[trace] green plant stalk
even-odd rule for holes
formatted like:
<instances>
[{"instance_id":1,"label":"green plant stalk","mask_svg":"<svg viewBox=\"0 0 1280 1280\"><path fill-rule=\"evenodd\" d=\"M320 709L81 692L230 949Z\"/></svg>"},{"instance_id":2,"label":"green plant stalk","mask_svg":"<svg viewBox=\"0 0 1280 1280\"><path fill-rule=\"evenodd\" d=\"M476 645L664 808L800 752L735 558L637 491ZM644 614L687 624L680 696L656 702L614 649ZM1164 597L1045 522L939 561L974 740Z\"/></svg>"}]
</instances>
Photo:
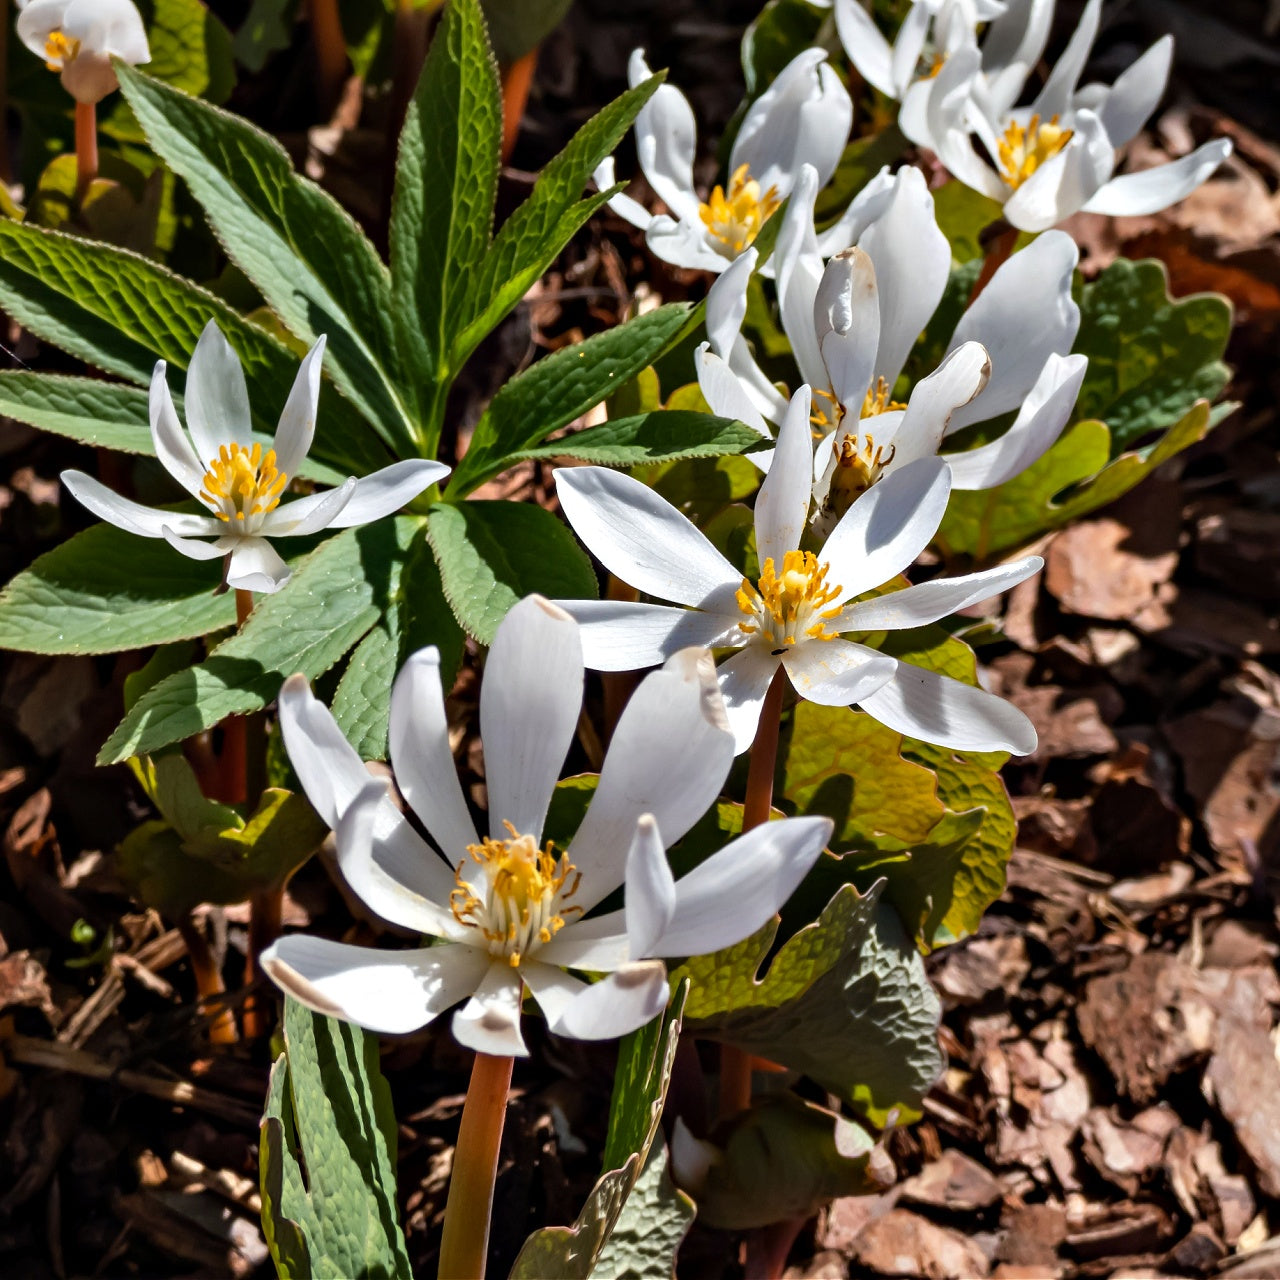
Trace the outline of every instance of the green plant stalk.
<instances>
[{"instance_id":1,"label":"green plant stalk","mask_svg":"<svg viewBox=\"0 0 1280 1280\"><path fill-rule=\"evenodd\" d=\"M485 1271L497 1165L514 1059L476 1053L460 1124L448 1192L438 1270L439 1280L482 1280Z\"/></svg>"},{"instance_id":2,"label":"green plant stalk","mask_svg":"<svg viewBox=\"0 0 1280 1280\"><path fill-rule=\"evenodd\" d=\"M743 813L743 834L767 821L771 810L780 728L782 701L786 677L783 667L779 664L765 697L756 736L751 749ZM721 1044L719 1107L721 1121L750 1107L752 1085L752 1056L729 1044Z\"/></svg>"}]
</instances>

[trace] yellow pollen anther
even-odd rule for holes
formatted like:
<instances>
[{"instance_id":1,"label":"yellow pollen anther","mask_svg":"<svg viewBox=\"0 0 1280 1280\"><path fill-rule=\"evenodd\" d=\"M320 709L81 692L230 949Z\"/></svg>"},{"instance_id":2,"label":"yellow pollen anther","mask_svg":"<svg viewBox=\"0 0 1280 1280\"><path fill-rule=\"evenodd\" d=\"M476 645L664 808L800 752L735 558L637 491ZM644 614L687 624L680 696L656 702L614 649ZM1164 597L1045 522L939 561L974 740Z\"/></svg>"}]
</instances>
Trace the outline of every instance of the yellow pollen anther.
<instances>
[{"instance_id":1,"label":"yellow pollen anther","mask_svg":"<svg viewBox=\"0 0 1280 1280\"><path fill-rule=\"evenodd\" d=\"M814 434L819 437L838 427L845 417L846 411L833 392L827 389L815 388L813 393L814 397L810 420L812 425L817 429Z\"/></svg>"},{"instance_id":2,"label":"yellow pollen anther","mask_svg":"<svg viewBox=\"0 0 1280 1280\"><path fill-rule=\"evenodd\" d=\"M519 834L509 821L504 823L509 839L485 838L481 843L466 846L467 857L458 864L455 873L456 888L450 894L452 916L463 926L480 930L492 955L505 956L512 967L518 967L533 945L549 942L565 925L565 916L582 912L578 905L565 906L563 900L573 896L582 877L566 854L556 858L550 841L540 850L532 837ZM487 901L464 875L469 862L488 879Z\"/></svg>"},{"instance_id":3,"label":"yellow pollen anther","mask_svg":"<svg viewBox=\"0 0 1280 1280\"><path fill-rule=\"evenodd\" d=\"M55 30L47 36L45 52L47 68L52 71L61 71L65 65L75 60L80 50L80 41L67 36L60 30Z\"/></svg>"},{"instance_id":4,"label":"yellow pollen anther","mask_svg":"<svg viewBox=\"0 0 1280 1280\"><path fill-rule=\"evenodd\" d=\"M217 518L229 523L237 521L243 524L248 517L265 515L277 506L288 483L288 476L277 470L275 450L268 450L264 456L261 444L255 443L250 450L238 444L222 445L217 458L212 460L202 482L200 496L212 507Z\"/></svg>"},{"instance_id":5,"label":"yellow pollen anther","mask_svg":"<svg viewBox=\"0 0 1280 1280\"><path fill-rule=\"evenodd\" d=\"M742 164L732 175L727 196L720 184L715 186L708 201L699 206L700 218L712 236L721 242L735 255L740 254L754 241L764 223L782 203L775 185L762 194L759 183L750 177L748 165Z\"/></svg>"},{"instance_id":6,"label":"yellow pollen anther","mask_svg":"<svg viewBox=\"0 0 1280 1280\"><path fill-rule=\"evenodd\" d=\"M757 584L745 578L736 597L740 609L748 620L739 624L740 631L757 636L777 655L805 639L828 640L836 638L837 633L828 629L825 624L840 613L840 606L828 607L839 596L840 586L826 583L827 567L811 553L796 550L784 554L781 576L776 573L773 558L767 558Z\"/></svg>"},{"instance_id":7,"label":"yellow pollen anther","mask_svg":"<svg viewBox=\"0 0 1280 1280\"><path fill-rule=\"evenodd\" d=\"M884 377L879 376L873 388L869 388L860 411L860 420L890 411L902 410L907 407L905 403L891 399L891 389Z\"/></svg>"},{"instance_id":8,"label":"yellow pollen anther","mask_svg":"<svg viewBox=\"0 0 1280 1280\"><path fill-rule=\"evenodd\" d=\"M1042 123L1039 114L1033 115L1025 128L1015 121L1010 123L997 144L999 165L1003 179L1015 191L1033 175L1037 169L1066 146L1073 135L1073 130L1058 127L1059 116L1055 113L1047 123Z\"/></svg>"}]
</instances>

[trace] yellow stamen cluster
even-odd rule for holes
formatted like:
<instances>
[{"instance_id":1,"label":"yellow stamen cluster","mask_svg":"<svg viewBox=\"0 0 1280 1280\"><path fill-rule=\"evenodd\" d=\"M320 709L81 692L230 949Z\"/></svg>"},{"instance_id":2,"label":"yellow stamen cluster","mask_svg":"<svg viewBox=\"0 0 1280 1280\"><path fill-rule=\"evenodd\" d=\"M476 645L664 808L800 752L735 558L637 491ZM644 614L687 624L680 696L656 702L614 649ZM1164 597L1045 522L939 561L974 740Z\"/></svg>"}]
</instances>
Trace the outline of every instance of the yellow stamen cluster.
<instances>
[{"instance_id":1,"label":"yellow stamen cluster","mask_svg":"<svg viewBox=\"0 0 1280 1280\"><path fill-rule=\"evenodd\" d=\"M741 610L748 620L739 624L740 630L749 635L756 635L778 655L803 640L832 640L838 635L826 627L826 623L840 612L839 606L827 608L840 594L839 584L826 584L827 566L819 562L812 553L797 551L785 553L781 574L777 575L772 557L766 559L761 576L755 585L745 578L736 598Z\"/></svg>"},{"instance_id":2,"label":"yellow stamen cluster","mask_svg":"<svg viewBox=\"0 0 1280 1280\"><path fill-rule=\"evenodd\" d=\"M837 520L849 509L853 502L870 488L880 477L893 458L895 450L893 445L877 447L870 435L845 437L838 445L834 444L835 462L822 508L824 515Z\"/></svg>"},{"instance_id":3,"label":"yellow stamen cluster","mask_svg":"<svg viewBox=\"0 0 1280 1280\"><path fill-rule=\"evenodd\" d=\"M582 912L580 906L565 906L560 902L576 893L581 876L566 854L555 858L552 841L540 850L531 836L519 835L510 822L504 822L509 839L485 838L481 843L467 846L467 857L458 864L450 904L454 918L463 926L479 929L494 956L506 956L511 967L518 967L523 957L539 943L547 943L565 926L564 916ZM488 904L464 874L469 861L488 878Z\"/></svg>"},{"instance_id":4,"label":"yellow stamen cluster","mask_svg":"<svg viewBox=\"0 0 1280 1280\"><path fill-rule=\"evenodd\" d=\"M47 36L45 53L47 66L50 71L59 71L78 56L81 41L66 36L61 30L55 30Z\"/></svg>"},{"instance_id":5,"label":"yellow stamen cluster","mask_svg":"<svg viewBox=\"0 0 1280 1280\"><path fill-rule=\"evenodd\" d=\"M1038 168L1065 147L1073 135L1073 130L1058 127L1059 116L1055 114L1047 123L1042 123L1039 115L1033 115L1025 128L1015 121L1011 122L997 144L999 165L1003 179L1015 191L1034 174Z\"/></svg>"},{"instance_id":6,"label":"yellow stamen cluster","mask_svg":"<svg viewBox=\"0 0 1280 1280\"><path fill-rule=\"evenodd\" d=\"M229 523L234 520L243 524L248 517L264 515L277 507L289 478L277 470L275 450L268 450L264 456L261 444L255 443L250 451L239 444L221 445L217 458L212 461L203 479L200 496L212 507L217 518Z\"/></svg>"},{"instance_id":7,"label":"yellow stamen cluster","mask_svg":"<svg viewBox=\"0 0 1280 1280\"><path fill-rule=\"evenodd\" d=\"M699 211L701 219L711 235L725 245L735 255L740 254L753 242L765 222L782 203L775 185L762 194L759 183L750 177L748 165L743 164L733 173L727 195L720 185L715 186L708 201L700 205Z\"/></svg>"},{"instance_id":8,"label":"yellow stamen cluster","mask_svg":"<svg viewBox=\"0 0 1280 1280\"><path fill-rule=\"evenodd\" d=\"M905 403L891 399L891 389L885 378L877 377L876 384L867 391L860 413L860 420L889 411L903 410L907 407Z\"/></svg>"},{"instance_id":9,"label":"yellow stamen cluster","mask_svg":"<svg viewBox=\"0 0 1280 1280\"><path fill-rule=\"evenodd\" d=\"M814 433L816 437L820 437L837 427L843 421L846 411L833 392L826 389L814 388L813 410L810 419L811 423L816 429Z\"/></svg>"}]
</instances>

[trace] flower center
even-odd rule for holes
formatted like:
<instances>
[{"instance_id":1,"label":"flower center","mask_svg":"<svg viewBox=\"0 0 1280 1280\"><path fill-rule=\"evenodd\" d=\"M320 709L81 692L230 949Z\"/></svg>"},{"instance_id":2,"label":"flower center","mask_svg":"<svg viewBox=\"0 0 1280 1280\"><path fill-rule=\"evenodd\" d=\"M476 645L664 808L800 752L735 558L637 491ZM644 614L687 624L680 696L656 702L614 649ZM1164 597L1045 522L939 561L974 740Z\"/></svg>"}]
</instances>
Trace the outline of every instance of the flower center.
<instances>
[{"instance_id":1,"label":"flower center","mask_svg":"<svg viewBox=\"0 0 1280 1280\"><path fill-rule=\"evenodd\" d=\"M822 503L822 514L833 520L839 520L856 500L877 481L894 457L895 445L877 447L869 434L846 436L837 446L834 442L835 464L830 477L828 491Z\"/></svg>"},{"instance_id":2,"label":"flower center","mask_svg":"<svg viewBox=\"0 0 1280 1280\"><path fill-rule=\"evenodd\" d=\"M255 443L250 450L238 444L221 445L218 457L212 460L202 482L201 497L213 508L218 520L243 524L252 517L264 515L279 505L280 498L288 482L288 476L277 470L275 450L268 450L264 456L261 444Z\"/></svg>"},{"instance_id":3,"label":"flower center","mask_svg":"<svg viewBox=\"0 0 1280 1280\"><path fill-rule=\"evenodd\" d=\"M581 906L563 904L576 893L581 876L566 854L556 859L551 841L541 851L531 836L519 835L507 821L508 839L485 838L480 844L467 845L467 856L458 865L449 904L455 919L462 925L480 930L493 956L505 956L512 967L518 967L523 958L554 937L565 925L564 916L582 912ZM488 878L487 902L465 875L469 862L474 864L477 872Z\"/></svg>"},{"instance_id":4,"label":"flower center","mask_svg":"<svg viewBox=\"0 0 1280 1280\"><path fill-rule=\"evenodd\" d=\"M860 413L860 420L890 411L903 410L908 406L891 398L891 389L884 377L880 376L873 387L868 389Z\"/></svg>"},{"instance_id":5,"label":"flower center","mask_svg":"<svg viewBox=\"0 0 1280 1280\"><path fill-rule=\"evenodd\" d=\"M1032 176L1037 169L1066 146L1073 135L1073 131L1059 127L1057 113L1046 123L1042 123L1039 114L1033 115L1025 128L1015 121L1011 121L997 144L999 164L1004 181L1015 191Z\"/></svg>"},{"instance_id":6,"label":"flower center","mask_svg":"<svg viewBox=\"0 0 1280 1280\"><path fill-rule=\"evenodd\" d=\"M826 584L827 567L810 552L792 551L784 555L781 575L777 575L772 557L766 560L758 584L753 584L745 578L736 598L746 621L739 623L740 630L750 635L758 635L776 656L803 640L831 640L838 636L824 624L839 613L839 607L827 607L839 596L840 586Z\"/></svg>"},{"instance_id":7,"label":"flower center","mask_svg":"<svg viewBox=\"0 0 1280 1280\"><path fill-rule=\"evenodd\" d=\"M54 30L47 36L45 53L47 68L52 71L60 71L67 64L75 60L80 50L80 41L67 36L60 30Z\"/></svg>"},{"instance_id":8,"label":"flower center","mask_svg":"<svg viewBox=\"0 0 1280 1280\"><path fill-rule=\"evenodd\" d=\"M742 164L732 175L727 196L720 184L715 186L708 201L699 206L700 217L712 237L722 242L733 255L741 253L753 242L767 219L782 204L775 185L762 194L759 183L750 177L748 165Z\"/></svg>"},{"instance_id":9,"label":"flower center","mask_svg":"<svg viewBox=\"0 0 1280 1280\"><path fill-rule=\"evenodd\" d=\"M816 429L814 435L820 437L838 426L844 419L846 411L833 392L827 389L815 388L813 393L814 397L810 421Z\"/></svg>"}]
</instances>

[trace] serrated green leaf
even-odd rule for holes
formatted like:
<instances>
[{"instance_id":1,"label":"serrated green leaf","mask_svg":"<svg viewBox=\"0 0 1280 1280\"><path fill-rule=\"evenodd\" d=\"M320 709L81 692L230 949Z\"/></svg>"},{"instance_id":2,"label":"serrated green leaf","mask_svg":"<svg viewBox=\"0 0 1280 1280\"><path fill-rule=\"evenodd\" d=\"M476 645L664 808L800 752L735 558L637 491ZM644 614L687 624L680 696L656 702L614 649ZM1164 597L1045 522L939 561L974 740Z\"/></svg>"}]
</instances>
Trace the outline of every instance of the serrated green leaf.
<instances>
[{"instance_id":1,"label":"serrated green leaf","mask_svg":"<svg viewBox=\"0 0 1280 1280\"><path fill-rule=\"evenodd\" d=\"M743 423L702 413L679 410L657 410L637 417L620 418L561 437L547 444L510 455L511 459L572 458L601 465L628 467L692 457L715 457L738 454L762 444L761 436Z\"/></svg>"},{"instance_id":2,"label":"serrated green leaf","mask_svg":"<svg viewBox=\"0 0 1280 1280\"><path fill-rule=\"evenodd\" d=\"M882 1125L895 1107L907 1118L918 1116L924 1095L937 1079L943 1064L937 1041L941 1008L917 952L894 909L880 902L882 883L860 896L850 884L839 889L816 922L795 933L775 955L763 979L756 975L776 936L776 921L732 948L688 960L672 974L673 981L687 976L693 984L685 1015L691 1034L720 1040L802 1072Z\"/></svg>"},{"instance_id":3,"label":"serrated green leaf","mask_svg":"<svg viewBox=\"0 0 1280 1280\"><path fill-rule=\"evenodd\" d=\"M1183 418L1199 399L1215 400L1230 380L1231 369L1222 362L1232 326L1232 305L1223 295L1206 293L1174 300L1169 297L1167 268L1157 260L1132 261L1120 257L1084 287L1081 300L1081 325L1073 351L1087 355L1089 364L1077 403L1076 418L1104 420L1111 434L1111 457L1116 457L1149 434Z\"/></svg>"},{"instance_id":4,"label":"serrated green leaf","mask_svg":"<svg viewBox=\"0 0 1280 1280\"><path fill-rule=\"evenodd\" d=\"M445 596L462 628L482 644L489 644L506 612L521 598L535 592L551 598L594 598L598 592L596 578L590 562L563 524L543 508L534 505L500 501L469 501L457 504L438 503L431 508L427 531L439 568Z\"/></svg>"},{"instance_id":5,"label":"serrated green leaf","mask_svg":"<svg viewBox=\"0 0 1280 1280\"><path fill-rule=\"evenodd\" d=\"M379 1069L377 1039L351 1024L323 1017L286 998L283 1028L285 1051L273 1065L260 1142L263 1230L281 1277L359 1277L363 1280L411 1280L412 1272L398 1218L395 1193L396 1125L390 1090Z\"/></svg>"},{"instance_id":6,"label":"serrated green leaf","mask_svg":"<svg viewBox=\"0 0 1280 1280\"><path fill-rule=\"evenodd\" d=\"M221 565L215 562L195 562L180 555L161 540L143 539L103 523L80 533L44 555L12 579L0 594L0 648L40 653L63 654L109 653L199 636L235 623L234 597L213 594L220 581Z\"/></svg>"},{"instance_id":7,"label":"serrated green leaf","mask_svg":"<svg viewBox=\"0 0 1280 1280\"><path fill-rule=\"evenodd\" d=\"M140 386L149 385L157 357L177 369L186 369L205 323L215 320L244 365L256 428L272 435L298 369L298 356L266 332L241 317L217 297L138 254L0 218L0 303L23 327L90 364ZM361 474L386 464L387 454L361 425L363 420L347 402L331 393L322 396L314 448L317 456Z\"/></svg>"},{"instance_id":8,"label":"serrated green leaf","mask_svg":"<svg viewBox=\"0 0 1280 1280\"><path fill-rule=\"evenodd\" d=\"M539 279L579 227L604 203L607 192L581 201L577 200L598 164L613 150L664 77L660 74L629 90L593 116L577 132L561 152L543 167L530 195L501 226L478 273L474 288L476 312L455 339L451 365L457 369L483 339Z\"/></svg>"},{"instance_id":9,"label":"serrated green leaf","mask_svg":"<svg viewBox=\"0 0 1280 1280\"><path fill-rule=\"evenodd\" d=\"M349 214L315 183L295 173L289 156L273 137L240 118L167 87L138 69L120 67L121 88L146 131L151 146L187 184L203 208L224 249L295 335L308 345L327 334L326 366L335 382L393 449L412 446L413 421L396 388L397 359L392 326L390 277L373 246Z\"/></svg>"},{"instance_id":10,"label":"serrated green leaf","mask_svg":"<svg viewBox=\"0 0 1280 1280\"><path fill-rule=\"evenodd\" d=\"M431 643L441 651L441 676L446 689L450 686L462 657L464 636L444 596L437 567L424 530L415 537L404 560L392 565L394 584L389 587L382 617L355 649L334 695L332 709L336 722L363 759L386 759L390 696L394 678L410 654Z\"/></svg>"},{"instance_id":11,"label":"serrated green leaf","mask_svg":"<svg viewBox=\"0 0 1280 1280\"><path fill-rule=\"evenodd\" d=\"M227 716L259 710L275 698L285 678L298 671L312 679L330 668L368 632L382 614L389 584L422 520L406 516L344 531L326 541L300 563L289 582L277 593L259 597L243 629L218 646L202 664L166 678L142 696L101 749L99 763L112 764L131 756L155 751L216 725Z\"/></svg>"},{"instance_id":12,"label":"serrated green leaf","mask_svg":"<svg viewBox=\"0 0 1280 1280\"><path fill-rule=\"evenodd\" d=\"M138 388L91 378L17 371L0 371L0 414L43 430L94 446L155 457L154 443L148 423L148 392ZM346 474L313 459L305 459L298 471L301 478L332 485L342 484ZM253 436L265 449L272 447L273 437L261 432ZM182 413L181 399L177 399L178 412Z\"/></svg>"},{"instance_id":13,"label":"serrated green leaf","mask_svg":"<svg viewBox=\"0 0 1280 1280\"><path fill-rule=\"evenodd\" d=\"M537 446L551 434L585 413L651 363L676 338L698 312L682 304L668 304L633 320L542 358L523 374L509 381L496 395L476 427L470 447L451 478L446 494L454 500L472 491L483 480L504 470L511 455Z\"/></svg>"},{"instance_id":14,"label":"serrated green leaf","mask_svg":"<svg viewBox=\"0 0 1280 1280\"><path fill-rule=\"evenodd\" d=\"M455 371L448 366L453 335L475 314L474 284L490 242L501 133L501 108L496 70L478 0L451 0L437 29L400 138L390 229L393 310L401 364L412 387L420 389L428 436L438 428L433 397Z\"/></svg>"},{"instance_id":15,"label":"serrated green leaf","mask_svg":"<svg viewBox=\"0 0 1280 1280\"><path fill-rule=\"evenodd\" d=\"M590 1277L642 1171L657 1132L673 1066L688 985L673 983L673 994L665 1015L623 1038L620 1046L604 1161L606 1171L593 1188L573 1227L549 1226L529 1236L516 1259L508 1280L586 1280Z\"/></svg>"},{"instance_id":16,"label":"serrated green leaf","mask_svg":"<svg viewBox=\"0 0 1280 1280\"><path fill-rule=\"evenodd\" d=\"M1206 401L1200 401L1162 435L1157 444L1124 453L1111 460L1111 439L1106 424L1089 418L1069 426L1052 448L1027 469L1003 485L983 491L953 492L934 544L948 557L965 556L978 563L1005 557L1044 533L1075 520L1127 493L1158 465L1201 439L1233 406L1228 403L1212 410Z\"/></svg>"},{"instance_id":17,"label":"serrated green leaf","mask_svg":"<svg viewBox=\"0 0 1280 1280\"><path fill-rule=\"evenodd\" d=\"M658 1280L674 1276L677 1252L695 1216L694 1202L671 1181L665 1144L656 1142L591 1273L591 1280Z\"/></svg>"}]
</instances>

